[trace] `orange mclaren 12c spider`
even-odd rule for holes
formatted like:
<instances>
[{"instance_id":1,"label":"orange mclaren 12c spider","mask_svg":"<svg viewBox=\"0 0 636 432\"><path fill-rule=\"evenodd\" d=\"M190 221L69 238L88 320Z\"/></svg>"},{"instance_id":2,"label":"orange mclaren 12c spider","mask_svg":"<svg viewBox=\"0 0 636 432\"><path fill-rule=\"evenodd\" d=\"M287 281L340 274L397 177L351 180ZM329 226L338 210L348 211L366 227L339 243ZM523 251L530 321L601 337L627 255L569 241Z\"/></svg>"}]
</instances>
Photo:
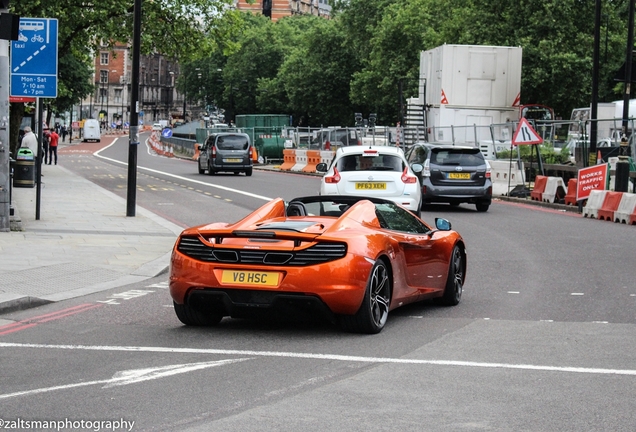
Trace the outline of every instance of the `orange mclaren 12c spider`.
<instances>
[{"instance_id":1,"label":"orange mclaren 12c spider","mask_svg":"<svg viewBox=\"0 0 636 432\"><path fill-rule=\"evenodd\" d=\"M408 210L390 201L377 198L329 195L297 198L287 203L281 198L274 199L236 223L213 223L184 230L177 240L172 254L170 272L170 291L178 320L187 325L216 325L226 316L241 318L271 313L324 315L347 331L373 334L384 329L390 311L402 305L426 299L438 298L443 305L457 305L460 301L466 273L466 251L464 241L446 219L436 218L436 227L431 227Z\"/></svg>"}]
</instances>

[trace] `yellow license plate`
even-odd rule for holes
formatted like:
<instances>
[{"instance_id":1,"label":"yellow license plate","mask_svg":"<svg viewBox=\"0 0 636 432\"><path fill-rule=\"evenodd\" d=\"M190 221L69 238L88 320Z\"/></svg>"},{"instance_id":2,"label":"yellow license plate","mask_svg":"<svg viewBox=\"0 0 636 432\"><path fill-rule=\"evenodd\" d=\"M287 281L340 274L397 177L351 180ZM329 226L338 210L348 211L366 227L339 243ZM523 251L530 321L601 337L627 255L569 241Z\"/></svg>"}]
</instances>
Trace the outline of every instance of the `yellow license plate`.
<instances>
[{"instance_id":1,"label":"yellow license plate","mask_svg":"<svg viewBox=\"0 0 636 432\"><path fill-rule=\"evenodd\" d=\"M360 190L386 190L386 183L372 182L365 182L363 183L359 182L355 184L355 189Z\"/></svg>"},{"instance_id":2,"label":"yellow license plate","mask_svg":"<svg viewBox=\"0 0 636 432\"><path fill-rule=\"evenodd\" d=\"M239 271L237 270L223 270L221 279L221 283L226 284L256 286L277 286L279 282L280 273L276 272Z\"/></svg>"},{"instance_id":3,"label":"yellow license plate","mask_svg":"<svg viewBox=\"0 0 636 432\"><path fill-rule=\"evenodd\" d=\"M242 162L242 159L236 158L227 158L229 159L224 159L224 162L234 163L237 162Z\"/></svg>"},{"instance_id":4,"label":"yellow license plate","mask_svg":"<svg viewBox=\"0 0 636 432\"><path fill-rule=\"evenodd\" d=\"M471 174L469 173L448 173L448 178L451 179L469 179L471 178Z\"/></svg>"}]
</instances>

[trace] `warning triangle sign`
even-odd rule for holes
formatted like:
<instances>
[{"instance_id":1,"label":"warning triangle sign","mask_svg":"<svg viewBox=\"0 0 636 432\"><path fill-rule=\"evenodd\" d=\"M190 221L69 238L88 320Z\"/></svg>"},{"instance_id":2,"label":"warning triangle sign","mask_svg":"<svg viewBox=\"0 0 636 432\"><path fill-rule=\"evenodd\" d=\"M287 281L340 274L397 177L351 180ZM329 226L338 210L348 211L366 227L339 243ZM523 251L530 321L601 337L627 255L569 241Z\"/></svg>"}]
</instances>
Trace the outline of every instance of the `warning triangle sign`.
<instances>
[{"instance_id":1,"label":"warning triangle sign","mask_svg":"<svg viewBox=\"0 0 636 432\"><path fill-rule=\"evenodd\" d=\"M444 90L442 88L441 93L441 104L447 104L449 103L445 94Z\"/></svg>"},{"instance_id":2,"label":"warning triangle sign","mask_svg":"<svg viewBox=\"0 0 636 432\"><path fill-rule=\"evenodd\" d=\"M539 144L543 143L543 139L532 127L526 118L521 118L513 137L512 142L513 145L532 145Z\"/></svg>"}]
</instances>

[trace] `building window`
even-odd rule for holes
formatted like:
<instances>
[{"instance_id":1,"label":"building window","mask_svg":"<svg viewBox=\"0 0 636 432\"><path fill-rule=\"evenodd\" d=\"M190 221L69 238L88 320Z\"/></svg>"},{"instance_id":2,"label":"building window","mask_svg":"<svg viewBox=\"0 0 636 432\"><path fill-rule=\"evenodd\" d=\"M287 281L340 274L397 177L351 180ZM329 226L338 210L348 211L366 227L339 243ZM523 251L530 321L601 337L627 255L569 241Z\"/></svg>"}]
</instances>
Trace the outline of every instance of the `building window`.
<instances>
[{"instance_id":1,"label":"building window","mask_svg":"<svg viewBox=\"0 0 636 432\"><path fill-rule=\"evenodd\" d=\"M108 65L109 63L109 53L107 52L103 52L101 53L100 54L100 65Z\"/></svg>"},{"instance_id":2,"label":"building window","mask_svg":"<svg viewBox=\"0 0 636 432\"><path fill-rule=\"evenodd\" d=\"M114 94L114 102L117 103L121 103L122 101L122 89L115 89Z\"/></svg>"},{"instance_id":3,"label":"building window","mask_svg":"<svg viewBox=\"0 0 636 432\"><path fill-rule=\"evenodd\" d=\"M108 71L106 70L101 70L100 73L100 83L108 83Z\"/></svg>"}]
</instances>

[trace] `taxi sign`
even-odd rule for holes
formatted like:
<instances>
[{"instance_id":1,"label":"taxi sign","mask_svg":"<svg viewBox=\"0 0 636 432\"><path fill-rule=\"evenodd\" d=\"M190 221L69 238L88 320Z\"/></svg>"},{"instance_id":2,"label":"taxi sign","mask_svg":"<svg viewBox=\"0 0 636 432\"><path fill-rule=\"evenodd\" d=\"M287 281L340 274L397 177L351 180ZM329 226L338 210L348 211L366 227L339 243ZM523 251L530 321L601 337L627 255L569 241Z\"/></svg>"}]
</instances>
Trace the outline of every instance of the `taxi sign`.
<instances>
[{"instance_id":1,"label":"taxi sign","mask_svg":"<svg viewBox=\"0 0 636 432\"><path fill-rule=\"evenodd\" d=\"M20 18L18 41L11 41L10 70L11 79L10 96L21 97L34 97L57 98L58 50L58 20L47 18Z\"/></svg>"}]
</instances>

